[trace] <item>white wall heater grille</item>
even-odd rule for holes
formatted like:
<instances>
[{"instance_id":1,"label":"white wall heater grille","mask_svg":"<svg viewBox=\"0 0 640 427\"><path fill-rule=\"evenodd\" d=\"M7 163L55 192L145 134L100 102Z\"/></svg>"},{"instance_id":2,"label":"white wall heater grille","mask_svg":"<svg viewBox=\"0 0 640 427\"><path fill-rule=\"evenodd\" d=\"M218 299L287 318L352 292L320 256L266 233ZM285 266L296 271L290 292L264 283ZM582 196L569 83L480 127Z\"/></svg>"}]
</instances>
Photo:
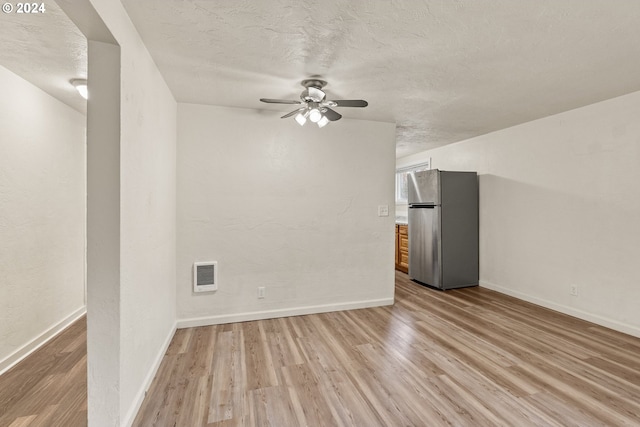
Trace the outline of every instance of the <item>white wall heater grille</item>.
<instances>
[{"instance_id":1,"label":"white wall heater grille","mask_svg":"<svg viewBox=\"0 0 640 427\"><path fill-rule=\"evenodd\" d=\"M209 261L207 262L195 262L193 268L193 288L194 292L205 292L217 290L218 286L217 271L218 273L217 261Z\"/></svg>"}]
</instances>

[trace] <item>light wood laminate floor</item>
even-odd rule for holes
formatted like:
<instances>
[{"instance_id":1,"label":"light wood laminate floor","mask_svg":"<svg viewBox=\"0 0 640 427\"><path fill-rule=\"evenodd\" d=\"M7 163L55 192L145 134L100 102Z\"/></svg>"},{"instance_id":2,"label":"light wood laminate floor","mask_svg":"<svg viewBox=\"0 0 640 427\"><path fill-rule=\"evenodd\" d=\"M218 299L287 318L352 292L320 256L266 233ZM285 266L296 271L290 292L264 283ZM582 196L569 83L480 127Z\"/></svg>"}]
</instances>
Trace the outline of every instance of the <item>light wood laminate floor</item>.
<instances>
[{"instance_id":1,"label":"light wood laminate floor","mask_svg":"<svg viewBox=\"0 0 640 427\"><path fill-rule=\"evenodd\" d=\"M84 317L74 323L41 348L33 353L0 377L0 427L83 427L87 425L87 379L86 348L86 320Z\"/></svg>"},{"instance_id":2,"label":"light wood laminate floor","mask_svg":"<svg viewBox=\"0 0 640 427\"><path fill-rule=\"evenodd\" d=\"M397 273L395 306L178 330L169 348L135 422L135 426L497 426L605 426L640 425L640 340L479 287L443 292L425 288L410 282L405 274Z\"/></svg>"},{"instance_id":3,"label":"light wood laminate floor","mask_svg":"<svg viewBox=\"0 0 640 427\"><path fill-rule=\"evenodd\" d=\"M443 292L425 288L410 282L405 274L397 273L395 306L178 330L133 425L138 426L186 427L209 426L465 426L640 426L640 340L479 287ZM0 427L86 426L86 333L83 319L0 378Z\"/></svg>"}]
</instances>

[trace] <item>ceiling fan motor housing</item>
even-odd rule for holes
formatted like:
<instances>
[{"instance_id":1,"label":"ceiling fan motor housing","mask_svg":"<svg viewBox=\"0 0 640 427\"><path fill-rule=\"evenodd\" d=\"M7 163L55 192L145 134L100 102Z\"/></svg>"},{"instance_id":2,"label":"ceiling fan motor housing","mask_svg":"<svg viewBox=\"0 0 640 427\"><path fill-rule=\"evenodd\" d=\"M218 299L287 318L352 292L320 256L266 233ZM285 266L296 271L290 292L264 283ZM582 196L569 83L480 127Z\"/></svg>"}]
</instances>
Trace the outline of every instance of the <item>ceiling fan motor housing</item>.
<instances>
[{"instance_id":1,"label":"ceiling fan motor housing","mask_svg":"<svg viewBox=\"0 0 640 427\"><path fill-rule=\"evenodd\" d=\"M306 88L300 95L301 100L308 103L311 102L319 103L323 101L326 95L321 89L323 87L328 83L322 80L312 79L306 79L308 80L303 80L301 84Z\"/></svg>"}]
</instances>

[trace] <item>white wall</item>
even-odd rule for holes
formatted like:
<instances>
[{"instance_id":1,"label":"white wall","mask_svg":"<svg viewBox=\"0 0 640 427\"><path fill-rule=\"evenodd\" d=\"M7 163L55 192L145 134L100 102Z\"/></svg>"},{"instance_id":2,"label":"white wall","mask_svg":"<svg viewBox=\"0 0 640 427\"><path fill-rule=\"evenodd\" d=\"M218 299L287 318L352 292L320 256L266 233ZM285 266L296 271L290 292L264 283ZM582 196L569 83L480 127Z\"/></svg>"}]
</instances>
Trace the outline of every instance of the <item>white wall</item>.
<instances>
[{"instance_id":1,"label":"white wall","mask_svg":"<svg viewBox=\"0 0 640 427\"><path fill-rule=\"evenodd\" d=\"M398 166L406 166L432 156L432 167L447 170L477 170L480 175L480 276L482 285L640 337L640 285L636 267L640 254L640 138L640 92L609 100L398 160ZM571 284L578 285L579 296L571 296L569 292Z\"/></svg>"},{"instance_id":2,"label":"white wall","mask_svg":"<svg viewBox=\"0 0 640 427\"><path fill-rule=\"evenodd\" d=\"M175 277L176 219L175 213L176 151L176 103L120 2L105 0L91 0L92 5L119 45L119 59L109 57L115 51L104 43L90 42L89 61L89 86L107 84L118 104L104 115L92 114L91 100L89 107L89 144L92 143L92 125L98 127L113 118L114 109L117 116L115 124L108 122L107 134L120 128L115 140L94 134L96 144L102 144L106 155L111 156L119 150L119 158L107 157L101 165L98 152L88 158L89 192L89 220L88 239L89 251L94 243L110 249L115 244L118 260L89 257L88 316L93 328L89 330L89 421L91 425L129 425L133 419L174 332L176 322ZM107 191L119 184L119 194L110 198L105 208L118 220L104 219L117 228L109 239L99 229L100 213L92 209L92 198L101 196L91 191L93 182L98 190L103 183ZM101 74L95 67L108 68L119 65L119 72L108 70L109 74L118 80L114 89L108 75ZM91 315L96 311L107 311L116 318L109 322L108 312L93 324ZM106 350L103 345L107 337L115 337L117 342ZM113 102L102 90L101 102ZM98 288L105 283L112 288L107 292ZM116 360L115 370L108 360ZM95 56L105 55L103 63ZM112 273L117 273L117 280L111 280ZM101 354L91 348L105 350ZM94 75L97 79L92 81L92 63Z\"/></svg>"},{"instance_id":3,"label":"white wall","mask_svg":"<svg viewBox=\"0 0 640 427\"><path fill-rule=\"evenodd\" d=\"M84 312L85 166L85 117L1 66L0 68L0 191L0 373Z\"/></svg>"},{"instance_id":4,"label":"white wall","mask_svg":"<svg viewBox=\"0 0 640 427\"><path fill-rule=\"evenodd\" d=\"M280 113L187 104L178 104L178 226L177 293L179 327L386 304L392 303L394 290L394 198L395 128L394 124L344 119L320 129L311 125L300 127L292 120L279 120ZM196 294L192 292L192 262L218 260L220 289L212 293ZM391 216L377 217L377 206L388 204ZM257 299L257 286L266 286L266 299Z\"/></svg>"},{"instance_id":5,"label":"white wall","mask_svg":"<svg viewBox=\"0 0 640 427\"><path fill-rule=\"evenodd\" d=\"M120 144L120 47L114 44L88 40L88 88L90 96L87 112L87 329L87 353L88 422L90 426L118 425L116 421L120 419L120 362L121 334L120 245L120 189L121 185L120 168L121 149Z\"/></svg>"},{"instance_id":6,"label":"white wall","mask_svg":"<svg viewBox=\"0 0 640 427\"><path fill-rule=\"evenodd\" d=\"M175 330L176 320L176 266L176 124L177 104L146 50L141 44L123 45L122 66L122 106L121 177L121 272L122 346L121 375L122 381L121 404L127 419L132 419L138 409L131 406L132 401L140 404L144 396L143 384L149 385L156 370L150 368L158 365Z\"/></svg>"}]
</instances>

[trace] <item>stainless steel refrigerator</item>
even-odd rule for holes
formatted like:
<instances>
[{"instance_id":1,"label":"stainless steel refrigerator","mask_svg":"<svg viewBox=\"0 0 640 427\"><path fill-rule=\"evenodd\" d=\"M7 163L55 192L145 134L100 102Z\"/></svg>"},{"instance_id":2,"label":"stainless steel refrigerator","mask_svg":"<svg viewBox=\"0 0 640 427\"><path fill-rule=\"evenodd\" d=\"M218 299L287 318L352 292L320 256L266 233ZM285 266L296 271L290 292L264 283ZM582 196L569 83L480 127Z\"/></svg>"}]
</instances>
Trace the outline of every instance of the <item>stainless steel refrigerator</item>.
<instances>
[{"instance_id":1,"label":"stainless steel refrigerator","mask_svg":"<svg viewBox=\"0 0 640 427\"><path fill-rule=\"evenodd\" d=\"M478 180L476 172L464 172L442 171L436 169L409 174L408 192L409 275L412 280L443 290L477 285L479 276L479 249Z\"/></svg>"}]
</instances>

